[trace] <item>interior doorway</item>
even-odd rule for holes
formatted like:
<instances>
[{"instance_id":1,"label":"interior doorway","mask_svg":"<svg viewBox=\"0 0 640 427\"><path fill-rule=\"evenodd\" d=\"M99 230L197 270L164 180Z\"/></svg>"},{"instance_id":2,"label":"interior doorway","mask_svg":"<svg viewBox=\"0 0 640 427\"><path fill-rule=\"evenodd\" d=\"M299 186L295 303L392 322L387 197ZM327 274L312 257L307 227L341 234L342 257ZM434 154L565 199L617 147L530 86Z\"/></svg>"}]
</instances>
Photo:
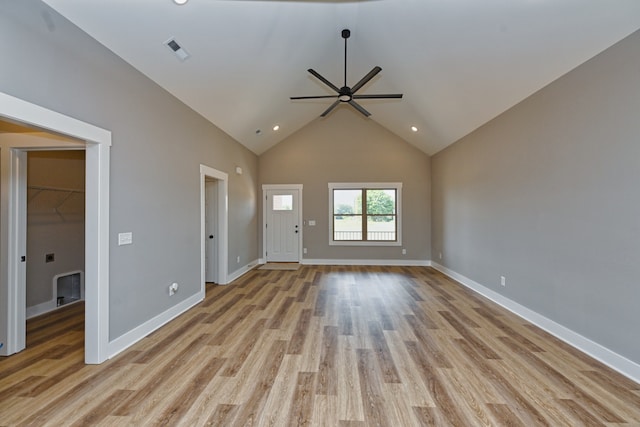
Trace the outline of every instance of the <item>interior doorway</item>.
<instances>
[{"instance_id":1,"label":"interior doorway","mask_svg":"<svg viewBox=\"0 0 640 427\"><path fill-rule=\"evenodd\" d=\"M218 188L219 180L209 177L205 177L205 269L205 281L208 283L219 283L218 270L219 272L218 262L218 242L219 238L218 231Z\"/></svg>"},{"instance_id":2,"label":"interior doorway","mask_svg":"<svg viewBox=\"0 0 640 427\"><path fill-rule=\"evenodd\" d=\"M228 174L213 168L200 164L200 190L201 200L200 207L201 229L201 291L204 296L207 282L222 285L228 284Z\"/></svg>"},{"instance_id":3,"label":"interior doorway","mask_svg":"<svg viewBox=\"0 0 640 427\"><path fill-rule=\"evenodd\" d=\"M26 315L27 319L55 310L65 305L84 300L85 239L85 150L72 149L27 149L26 183L20 185L26 185L26 211L19 213L26 216L26 227L20 239L26 241L26 279L24 284L26 291Z\"/></svg>"},{"instance_id":4,"label":"interior doorway","mask_svg":"<svg viewBox=\"0 0 640 427\"><path fill-rule=\"evenodd\" d=\"M0 118L9 122L69 137L79 141L85 147L86 186L85 205L85 363L94 364L101 363L109 357L109 176L111 132L1 92L0 93ZM25 248L20 246L18 237L25 224L20 221L19 206L27 196L21 184L25 153L22 149L2 149L1 161L2 187L0 202L0 253L6 254L0 257L1 270L0 287L0 355L9 355L25 349L26 300L24 287L20 286L20 275L24 273Z\"/></svg>"}]
</instances>

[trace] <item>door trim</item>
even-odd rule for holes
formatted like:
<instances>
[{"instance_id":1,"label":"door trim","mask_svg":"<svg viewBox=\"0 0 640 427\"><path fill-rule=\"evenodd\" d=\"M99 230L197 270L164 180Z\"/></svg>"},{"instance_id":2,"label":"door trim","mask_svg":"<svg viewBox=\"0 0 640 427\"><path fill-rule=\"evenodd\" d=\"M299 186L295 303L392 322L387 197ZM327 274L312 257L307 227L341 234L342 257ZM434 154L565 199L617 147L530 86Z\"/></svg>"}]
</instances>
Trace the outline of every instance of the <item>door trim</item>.
<instances>
[{"instance_id":1,"label":"door trim","mask_svg":"<svg viewBox=\"0 0 640 427\"><path fill-rule=\"evenodd\" d=\"M111 132L62 114L0 92L0 117L37 127L44 130L69 136L86 142L85 150L86 154L85 166L86 171L85 226L85 277L86 281L85 296L85 364L99 364L108 359L109 329L109 177ZM25 335L25 318L19 319L18 301L19 295L17 281L12 280L21 255L16 242L12 241L8 228L17 222L15 208L12 204L19 195L19 184L14 177L14 171L10 171L8 197L2 196L2 212L8 214L1 223L3 237L0 246L0 252L6 253L7 257L0 257L0 262L7 272L6 276L0 277L0 294L7 294L6 306L7 320L7 336L6 349L0 349L1 354L11 354L21 350L19 346Z\"/></svg>"},{"instance_id":2,"label":"door trim","mask_svg":"<svg viewBox=\"0 0 640 427\"><path fill-rule=\"evenodd\" d=\"M217 283L223 285L229 283L228 276L228 174L210 167L200 164L200 192L201 258L201 291L204 298L206 285L205 272L206 263L205 256L206 245L205 232L205 182L207 176L219 180L217 205L218 213L217 230L218 260Z\"/></svg>"},{"instance_id":3,"label":"door trim","mask_svg":"<svg viewBox=\"0 0 640 427\"><path fill-rule=\"evenodd\" d=\"M262 258L266 263L267 255L267 238L266 240L267 208L268 204L266 203L267 191L274 190L297 190L298 192L299 205L298 218L298 223L301 224L300 231L298 254L299 262L302 262L303 258L303 234L304 230L303 221L303 184L262 184L262 196L261 201L263 210L262 229Z\"/></svg>"}]
</instances>

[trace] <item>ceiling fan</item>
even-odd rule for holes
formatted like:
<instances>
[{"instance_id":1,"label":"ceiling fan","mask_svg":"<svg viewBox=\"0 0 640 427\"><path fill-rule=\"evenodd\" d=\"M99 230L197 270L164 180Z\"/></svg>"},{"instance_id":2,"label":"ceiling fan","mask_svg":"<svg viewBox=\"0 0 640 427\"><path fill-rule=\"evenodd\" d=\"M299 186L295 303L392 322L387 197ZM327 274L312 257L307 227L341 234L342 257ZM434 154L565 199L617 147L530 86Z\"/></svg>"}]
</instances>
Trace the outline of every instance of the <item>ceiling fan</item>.
<instances>
[{"instance_id":1,"label":"ceiling fan","mask_svg":"<svg viewBox=\"0 0 640 427\"><path fill-rule=\"evenodd\" d=\"M355 93L360 89L382 70L380 66L375 67L358 82L352 87L347 87L347 40L350 36L350 29L343 29L341 34L345 44L344 79L344 86L340 88L333 84L313 69L308 69L308 72L335 91L337 95L306 96L294 97L290 97L291 100L314 99L333 98L337 98L335 102L320 115L324 117L342 102L348 103L368 118L371 114L354 100L365 99L383 99L402 98L403 94L383 94L361 95Z\"/></svg>"}]
</instances>

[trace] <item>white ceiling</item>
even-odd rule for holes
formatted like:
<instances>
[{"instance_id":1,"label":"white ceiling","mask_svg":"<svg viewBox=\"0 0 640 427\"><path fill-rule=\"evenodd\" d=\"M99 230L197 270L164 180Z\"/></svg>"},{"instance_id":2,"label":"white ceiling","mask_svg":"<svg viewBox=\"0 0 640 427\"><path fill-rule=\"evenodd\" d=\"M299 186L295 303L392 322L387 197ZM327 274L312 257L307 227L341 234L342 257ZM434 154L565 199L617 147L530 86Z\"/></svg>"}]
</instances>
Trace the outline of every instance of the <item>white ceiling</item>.
<instances>
[{"instance_id":1,"label":"white ceiling","mask_svg":"<svg viewBox=\"0 0 640 427\"><path fill-rule=\"evenodd\" d=\"M311 67L339 87L343 85L344 42L340 30L350 28L347 83L351 87L377 64L384 70L357 93L404 93L403 100L363 100L358 102L372 113L371 119L429 154L441 150L603 50L640 28L640 0L309 0L191 0L181 7L168 0L43 0L53 8L196 111L258 155L318 117L334 100L290 101L289 96L333 94L305 70ZM181 63L163 43L172 37L192 55ZM420 129L415 134L409 129L413 124ZM280 124L280 131L271 130L274 124ZM353 108L346 104L337 108Z\"/></svg>"}]
</instances>

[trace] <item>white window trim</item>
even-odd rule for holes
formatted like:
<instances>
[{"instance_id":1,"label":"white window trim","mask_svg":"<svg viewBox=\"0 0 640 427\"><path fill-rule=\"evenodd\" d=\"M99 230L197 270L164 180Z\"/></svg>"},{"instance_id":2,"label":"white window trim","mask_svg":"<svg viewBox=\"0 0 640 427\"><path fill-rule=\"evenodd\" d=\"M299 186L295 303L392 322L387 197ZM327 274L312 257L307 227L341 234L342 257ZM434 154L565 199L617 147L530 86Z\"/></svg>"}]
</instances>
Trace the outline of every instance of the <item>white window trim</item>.
<instances>
[{"instance_id":1,"label":"white window trim","mask_svg":"<svg viewBox=\"0 0 640 427\"><path fill-rule=\"evenodd\" d=\"M402 246L402 182L387 182L385 183L328 183L329 213L329 246L365 246L369 247L374 246ZM397 231L397 241L390 242L380 241L337 241L333 240L334 233L333 226L333 190L336 189L396 189L396 209Z\"/></svg>"}]
</instances>

